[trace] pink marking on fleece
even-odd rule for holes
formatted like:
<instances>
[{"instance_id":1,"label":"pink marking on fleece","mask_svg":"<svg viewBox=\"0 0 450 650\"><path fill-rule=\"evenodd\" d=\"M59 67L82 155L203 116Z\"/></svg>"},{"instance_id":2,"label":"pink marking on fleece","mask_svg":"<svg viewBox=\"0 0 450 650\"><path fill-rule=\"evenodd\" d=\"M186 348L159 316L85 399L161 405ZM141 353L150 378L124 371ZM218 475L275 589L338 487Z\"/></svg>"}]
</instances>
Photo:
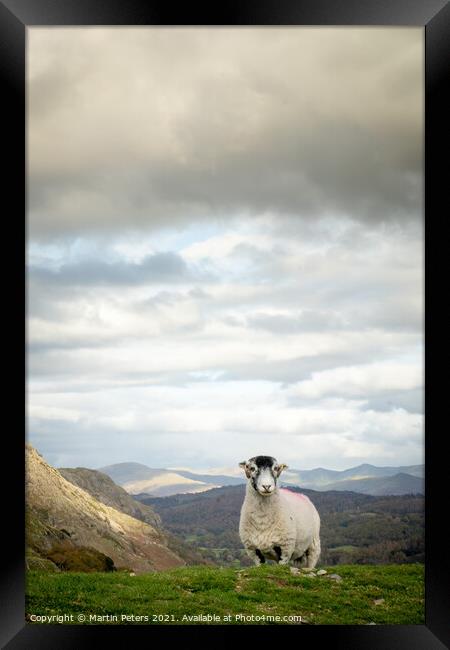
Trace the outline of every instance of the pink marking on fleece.
<instances>
[{"instance_id":1,"label":"pink marking on fleece","mask_svg":"<svg viewBox=\"0 0 450 650\"><path fill-rule=\"evenodd\" d=\"M294 492L286 488L280 488L280 490L288 493L298 498L309 501L309 498L305 495L301 493Z\"/></svg>"}]
</instances>

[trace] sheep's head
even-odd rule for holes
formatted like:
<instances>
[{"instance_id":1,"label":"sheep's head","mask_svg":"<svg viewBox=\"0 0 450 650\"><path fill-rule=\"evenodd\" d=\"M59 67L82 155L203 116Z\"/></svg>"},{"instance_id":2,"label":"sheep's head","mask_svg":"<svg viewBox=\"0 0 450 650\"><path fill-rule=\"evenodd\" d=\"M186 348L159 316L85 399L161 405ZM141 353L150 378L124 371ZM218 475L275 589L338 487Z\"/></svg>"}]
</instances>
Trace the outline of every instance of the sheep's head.
<instances>
[{"instance_id":1,"label":"sheep's head","mask_svg":"<svg viewBox=\"0 0 450 650\"><path fill-rule=\"evenodd\" d=\"M288 466L284 464L279 464L275 458L270 456L255 456L246 461L239 463L239 466L244 469L247 478L254 489L262 496L269 496L274 493L277 484L277 480L281 473Z\"/></svg>"}]
</instances>

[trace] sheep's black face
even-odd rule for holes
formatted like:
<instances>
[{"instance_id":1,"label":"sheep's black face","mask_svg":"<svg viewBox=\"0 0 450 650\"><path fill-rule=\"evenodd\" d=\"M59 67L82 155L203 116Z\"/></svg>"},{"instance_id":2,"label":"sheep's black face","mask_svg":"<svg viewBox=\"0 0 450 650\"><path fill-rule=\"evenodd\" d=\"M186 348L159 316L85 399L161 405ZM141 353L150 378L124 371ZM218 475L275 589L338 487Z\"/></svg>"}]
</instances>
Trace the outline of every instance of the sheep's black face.
<instances>
[{"instance_id":1,"label":"sheep's black face","mask_svg":"<svg viewBox=\"0 0 450 650\"><path fill-rule=\"evenodd\" d=\"M288 467L283 464L279 464L275 458L270 456L255 456L246 461L241 462L240 465L245 471L246 476L254 489L262 496L269 496L274 493L277 484L277 480L282 470Z\"/></svg>"}]
</instances>

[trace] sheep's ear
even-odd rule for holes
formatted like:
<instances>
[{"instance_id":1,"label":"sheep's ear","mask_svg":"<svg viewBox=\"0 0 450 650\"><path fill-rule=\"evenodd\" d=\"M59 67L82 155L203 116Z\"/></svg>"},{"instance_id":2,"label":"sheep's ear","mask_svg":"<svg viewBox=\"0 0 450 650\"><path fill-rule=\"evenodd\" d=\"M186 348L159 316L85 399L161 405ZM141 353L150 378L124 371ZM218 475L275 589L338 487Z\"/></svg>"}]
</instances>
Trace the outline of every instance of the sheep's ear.
<instances>
[{"instance_id":1,"label":"sheep's ear","mask_svg":"<svg viewBox=\"0 0 450 650\"><path fill-rule=\"evenodd\" d=\"M243 461L239 463L239 467L241 467L245 472L247 478L250 478L251 474L250 475L249 467L247 461Z\"/></svg>"},{"instance_id":2,"label":"sheep's ear","mask_svg":"<svg viewBox=\"0 0 450 650\"><path fill-rule=\"evenodd\" d=\"M279 464L277 467L277 475L279 476L283 470L288 468L289 467L285 464Z\"/></svg>"}]
</instances>

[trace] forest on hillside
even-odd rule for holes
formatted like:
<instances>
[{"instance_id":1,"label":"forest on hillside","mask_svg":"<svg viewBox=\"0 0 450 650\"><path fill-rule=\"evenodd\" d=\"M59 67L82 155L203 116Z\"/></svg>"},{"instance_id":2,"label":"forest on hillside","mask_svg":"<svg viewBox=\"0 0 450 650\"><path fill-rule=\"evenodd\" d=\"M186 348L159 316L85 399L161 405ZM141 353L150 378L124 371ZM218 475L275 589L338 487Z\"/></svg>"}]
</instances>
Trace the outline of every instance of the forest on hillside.
<instances>
[{"instance_id":1,"label":"forest on hillside","mask_svg":"<svg viewBox=\"0 0 450 650\"><path fill-rule=\"evenodd\" d=\"M316 506L321 516L321 530L322 552L320 563L328 565L353 563L360 564L372 564L424 562L424 497L420 495L409 495L376 497L350 492L321 492L302 489L303 493L308 495ZM238 532L240 511L244 497L245 486L230 486L215 489L199 494L189 494L160 498L151 498L144 500L161 516L164 527L201 552L204 558L222 564L233 566L246 565L250 563L243 549Z\"/></svg>"}]
</instances>

